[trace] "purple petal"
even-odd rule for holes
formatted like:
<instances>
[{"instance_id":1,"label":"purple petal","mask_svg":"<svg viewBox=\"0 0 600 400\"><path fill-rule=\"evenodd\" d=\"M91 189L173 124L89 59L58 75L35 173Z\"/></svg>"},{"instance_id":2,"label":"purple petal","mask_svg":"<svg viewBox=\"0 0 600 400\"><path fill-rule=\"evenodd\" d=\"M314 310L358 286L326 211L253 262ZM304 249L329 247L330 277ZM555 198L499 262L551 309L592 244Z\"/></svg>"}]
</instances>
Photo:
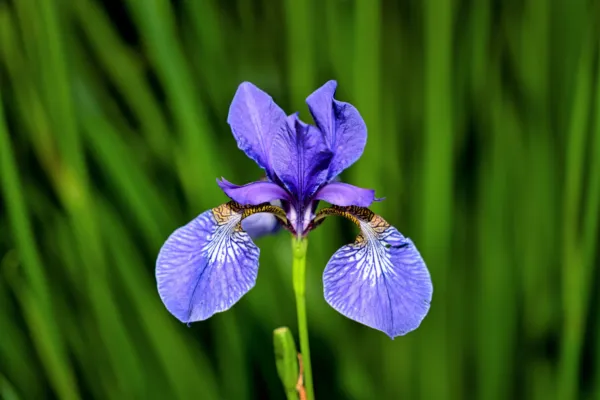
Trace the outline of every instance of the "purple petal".
<instances>
[{"instance_id":1,"label":"purple petal","mask_svg":"<svg viewBox=\"0 0 600 400\"><path fill-rule=\"evenodd\" d=\"M227 310L254 286L258 270L259 250L252 241L247 233L236 229L241 219L241 213L234 211L226 204L203 213L186 225L176 230L167 240L159 252L156 267L156 275L159 294L166 307L176 318L185 323L204 320L216 313Z\"/></svg>"},{"instance_id":2,"label":"purple petal","mask_svg":"<svg viewBox=\"0 0 600 400\"><path fill-rule=\"evenodd\" d=\"M263 203L284 199L285 200L289 199L290 197L286 190L274 183L266 181L256 181L242 186L236 185L223 178L221 180L217 180L217 184L225 193L229 197L233 200L243 205L257 205Z\"/></svg>"},{"instance_id":3,"label":"purple petal","mask_svg":"<svg viewBox=\"0 0 600 400\"><path fill-rule=\"evenodd\" d=\"M377 226L361 222L363 239L352 244L346 245L339 249L328 262L323 275L325 299L332 307L347 317L368 326L382 331L392 338L405 334L417 328L429 310L433 289L429 273L419 253L410 239L403 237L393 226Z\"/></svg>"},{"instance_id":4,"label":"purple petal","mask_svg":"<svg viewBox=\"0 0 600 400\"><path fill-rule=\"evenodd\" d=\"M286 129L282 129L274 139L271 151L271 158L274 171L287 188L293 197L304 204L307 200L327 179L327 171L332 155L326 146L320 134L317 129L300 121L296 113L287 118Z\"/></svg>"},{"instance_id":5,"label":"purple petal","mask_svg":"<svg viewBox=\"0 0 600 400\"><path fill-rule=\"evenodd\" d=\"M249 216L242 221L242 228L249 234L252 239L258 239L258 238L278 232L281 226L277 219L273 214L267 213L257 213Z\"/></svg>"},{"instance_id":6,"label":"purple petal","mask_svg":"<svg viewBox=\"0 0 600 400\"><path fill-rule=\"evenodd\" d=\"M334 153L327 178L332 179L359 159L365 148L367 137L367 128L357 109L351 104L335 100L334 96L337 85L336 81L330 80L310 95L306 101L316 124L324 136L329 149Z\"/></svg>"},{"instance_id":7,"label":"purple petal","mask_svg":"<svg viewBox=\"0 0 600 400\"><path fill-rule=\"evenodd\" d=\"M239 85L230 107L227 121L231 128L239 148L245 152L247 156L256 161L258 165L266 171L268 176L272 179L272 170L269 157L273 137L284 124L286 116L282 109L278 106L269 95L249 82L244 82Z\"/></svg>"},{"instance_id":8,"label":"purple petal","mask_svg":"<svg viewBox=\"0 0 600 400\"><path fill-rule=\"evenodd\" d=\"M366 189L354 186L346 183L338 182L332 182L319 189L313 198L316 200L323 200L335 205L342 206L352 206L369 207L375 200L375 191L370 189Z\"/></svg>"}]
</instances>

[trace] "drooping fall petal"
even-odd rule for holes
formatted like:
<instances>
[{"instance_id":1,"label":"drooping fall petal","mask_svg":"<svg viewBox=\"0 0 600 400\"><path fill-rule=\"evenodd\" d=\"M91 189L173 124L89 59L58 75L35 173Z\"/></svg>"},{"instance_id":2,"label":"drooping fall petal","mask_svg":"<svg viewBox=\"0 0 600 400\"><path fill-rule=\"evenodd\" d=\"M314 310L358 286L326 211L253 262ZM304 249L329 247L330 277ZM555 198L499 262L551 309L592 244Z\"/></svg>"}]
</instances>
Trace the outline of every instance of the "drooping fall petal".
<instances>
[{"instance_id":1,"label":"drooping fall petal","mask_svg":"<svg viewBox=\"0 0 600 400\"><path fill-rule=\"evenodd\" d=\"M368 326L382 331L392 338L405 334L417 328L429 310L433 289L429 273L422 258L411 240L403 236L383 219L368 210L358 213L345 211L360 224L361 232L354 243L343 246L331 257L324 271L323 278L325 299L336 310L347 317ZM349 207L349 209L358 209L358 207Z\"/></svg>"},{"instance_id":2,"label":"drooping fall petal","mask_svg":"<svg viewBox=\"0 0 600 400\"><path fill-rule=\"evenodd\" d=\"M260 252L247 233L238 228L243 214L227 203L203 213L186 225L176 230L165 242L159 253L156 266L156 275L159 294L167 309L179 320L186 323L204 320L219 312L227 310L255 285L258 269L258 260Z\"/></svg>"}]
</instances>

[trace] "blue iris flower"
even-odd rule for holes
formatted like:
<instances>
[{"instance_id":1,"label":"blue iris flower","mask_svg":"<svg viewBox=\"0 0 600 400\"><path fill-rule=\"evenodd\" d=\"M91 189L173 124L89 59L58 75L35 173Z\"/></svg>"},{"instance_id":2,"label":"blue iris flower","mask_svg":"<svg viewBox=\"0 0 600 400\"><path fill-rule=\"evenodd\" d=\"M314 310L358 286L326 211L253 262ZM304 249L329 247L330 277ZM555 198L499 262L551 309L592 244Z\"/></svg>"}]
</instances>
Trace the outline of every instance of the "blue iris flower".
<instances>
[{"instance_id":1,"label":"blue iris flower","mask_svg":"<svg viewBox=\"0 0 600 400\"><path fill-rule=\"evenodd\" d=\"M160 250L156 268L159 295L169 311L183 323L204 320L231 307L254 286L258 272L259 250L252 239L284 227L301 239L330 215L345 216L361 229L354 243L343 246L331 257L324 271L323 279L325 300L337 311L349 318L384 332L392 338L405 334L417 328L429 310L433 288L428 270L413 242L384 220L367 208L376 200L374 190L364 189L339 181L338 175L361 157L366 143L366 126L358 111L350 104L334 99L337 82L329 81L307 98L307 104L317 126L304 123L294 114L287 116L269 95L247 81L240 85L230 107L228 121L239 147L265 171L265 179L239 186L222 179L217 183L231 201L203 213L171 235ZM333 205L316 212L318 201Z\"/></svg>"}]
</instances>

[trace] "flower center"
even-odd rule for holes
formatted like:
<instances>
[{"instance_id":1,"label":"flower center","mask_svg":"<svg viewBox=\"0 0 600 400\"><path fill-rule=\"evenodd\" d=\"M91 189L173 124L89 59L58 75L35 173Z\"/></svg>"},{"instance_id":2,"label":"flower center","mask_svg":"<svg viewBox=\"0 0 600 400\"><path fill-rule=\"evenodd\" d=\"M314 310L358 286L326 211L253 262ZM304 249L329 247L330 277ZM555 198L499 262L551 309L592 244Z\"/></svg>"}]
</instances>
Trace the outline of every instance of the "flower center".
<instances>
[{"instance_id":1,"label":"flower center","mask_svg":"<svg viewBox=\"0 0 600 400\"><path fill-rule=\"evenodd\" d=\"M294 234L295 234L299 237L303 237L307 235L310 230L311 223L315 216L316 207L318 202L314 201L310 201L306 204L298 204L288 203L283 205L288 219Z\"/></svg>"}]
</instances>

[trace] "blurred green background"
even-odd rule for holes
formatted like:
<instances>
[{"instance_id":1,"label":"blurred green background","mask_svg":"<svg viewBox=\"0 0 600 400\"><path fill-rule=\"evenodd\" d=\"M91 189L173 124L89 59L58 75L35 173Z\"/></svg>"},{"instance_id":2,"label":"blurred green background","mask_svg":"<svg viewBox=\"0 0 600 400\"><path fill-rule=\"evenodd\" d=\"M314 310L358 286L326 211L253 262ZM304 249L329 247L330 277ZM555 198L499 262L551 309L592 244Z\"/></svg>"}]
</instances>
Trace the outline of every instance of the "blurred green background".
<instances>
[{"instance_id":1,"label":"blurred green background","mask_svg":"<svg viewBox=\"0 0 600 400\"><path fill-rule=\"evenodd\" d=\"M339 80L338 98L356 105L366 121L370 133L364 157L342 175L345 181L374 189L387 200L372 207L417 244L433 276L434 294L431 310L419 329L395 340L338 315L323 299L321 274L330 255L357 234L350 224L334 218L310 235L307 295L315 385L318 399L600 399L600 277L598 244L600 199L600 2L575 0L279 1L263 0L194 1L4 0L0 2L0 397L7 399L281 399L284 395L275 370L271 330L285 324L296 332L289 233L258 240L262 262L256 287L229 311L187 328L168 313L157 295L153 270L157 252L168 235L201 212L227 201L214 182L221 175L239 184L257 179L261 172L237 147L225 119L237 85L247 79L267 91L288 113L297 110L310 121L304 99L328 79Z\"/></svg>"}]
</instances>

